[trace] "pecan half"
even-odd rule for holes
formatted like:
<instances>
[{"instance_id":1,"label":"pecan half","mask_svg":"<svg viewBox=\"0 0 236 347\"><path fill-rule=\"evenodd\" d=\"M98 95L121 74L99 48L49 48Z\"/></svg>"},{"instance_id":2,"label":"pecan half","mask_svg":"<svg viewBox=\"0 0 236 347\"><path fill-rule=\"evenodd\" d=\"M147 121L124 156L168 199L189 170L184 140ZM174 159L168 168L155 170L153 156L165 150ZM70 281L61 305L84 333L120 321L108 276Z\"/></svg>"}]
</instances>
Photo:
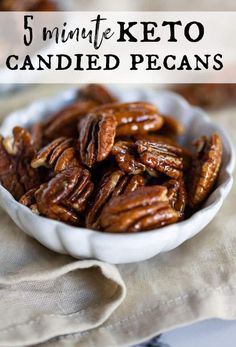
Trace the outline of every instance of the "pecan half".
<instances>
[{"instance_id":1,"label":"pecan half","mask_svg":"<svg viewBox=\"0 0 236 347\"><path fill-rule=\"evenodd\" d=\"M198 152L193 162L193 164L189 178L189 205L193 208L197 207L201 203L208 197L217 179L222 159L222 143L219 134L214 134L209 137L204 136L197 140L195 143Z\"/></svg>"},{"instance_id":2,"label":"pecan half","mask_svg":"<svg viewBox=\"0 0 236 347\"><path fill-rule=\"evenodd\" d=\"M36 203L35 194L35 193L37 190L37 188L33 188L28 191L22 196L21 197L19 201L22 204L28 207L29 207L34 204Z\"/></svg>"},{"instance_id":3,"label":"pecan half","mask_svg":"<svg viewBox=\"0 0 236 347\"><path fill-rule=\"evenodd\" d=\"M16 171L16 165L17 163L13 156L10 155L6 149L3 143L4 143L4 139L0 134L0 175L1 177L8 174Z\"/></svg>"},{"instance_id":4,"label":"pecan half","mask_svg":"<svg viewBox=\"0 0 236 347\"><path fill-rule=\"evenodd\" d=\"M74 148L72 147L68 147L70 148L65 149L61 155L58 158L55 164L54 171L55 173L59 173L59 172L64 170L68 168L76 167L80 166L78 158L78 154Z\"/></svg>"},{"instance_id":5,"label":"pecan half","mask_svg":"<svg viewBox=\"0 0 236 347\"><path fill-rule=\"evenodd\" d=\"M120 168L120 169L129 174L139 174L145 171L145 165L140 162L139 156L137 153L136 146L133 142L129 141L117 141L112 148L111 152L114 157Z\"/></svg>"},{"instance_id":6,"label":"pecan half","mask_svg":"<svg viewBox=\"0 0 236 347\"><path fill-rule=\"evenodd\" d=\"M1 137L0 142L0 179L4 187L13 195L15 199L19 200L22 195L27 191L35 187L39 186L40 182L40 178L37 170L33 170L30 165L31 160L35 153L35 149L33 143L30 133L26 130L16 126L13 130L13 136L9 136L5 138Z\"/></svg>"},{"instance_id":7,"label":"pecan half","mask_svg":"<svg viewBox=\"0 0 236 347\"><path fill-rule=\"evenodd\" d=\"M90 179L90 173L85 169L74 167L73 168L67 169L59 173L47 183L41 185L35 194L38 209L41 214L50 218L78 225L81 225L82 221L81 215L79 213L85 210L87 201L93 190L93 184Z\"/></svg>"},{"instance_id":8,"label":"pecan half","mask_svg":"<svg viewBox=\"0 0 236 347\"><path fill-rule=\"evenodd\" d=\"M39 122L35 123L34 123L31 128L31 132L32 140L34 144L35 149L38 150L42 147L43 141L43 124Z\"/></svg>"},{"instance_id":9,"label":"pecan half","mask_svg":"<svg viewBox=\"0 0 236 347\"><path fill-rule=\"evenodd\" d=\"M78 145L80 156L81 162L89 167L91 167L97 162L103 161L109 154L112 148L114 141L116 130L117 123L115 118L112 114L106 113L100 113L96 114L90 113L79 122L79 134Z\"/></svg>"},{"instance_id":10,"label":"pecan half","mask_svg":"<svg viewBox=\"0 0 236 347\"><path fill-rule=\"evenodd\" d=\"M104 86L97 84L91 84L83 88L79 91L79 99L86 100L91 100L97 103L98 104L105 104L110 103L117 102L117 98L113 95L112 95L110 91L107 90Z\"/></svg>"},{"instance_id":11,"label":"pecan half","mask_svg":"<svg viewBox=\"0 0 236 347\"><path fill-rule=\"evenodd\" d=\"M14 156L26 155L29 156L33 155L35 153L35 149L31 135L26 129L19 127L14 127L12 132L14 136L7 136L7 137L3 139L3 145L8 154Z\"/></svg>"},{"instance_id":12,"label":"pecan half","mask_svg":"<svg viewBox=\"0 0 236 347\"><path fill-rule=\"evenodd\" d=\"M112 198L104 208L101 214L100 221L102 230L109 232L119 233L120 232L133 232L149 230L173 223L178 221L179 213L170 206L167 195L167 188L162 186L150 186L148 187L142 187L134 192L116 197Z\"/></svg>"},{"instance_id":13,"label":"pecan half","mask_svg":"<svg viewBox=\"0 0 236 347\"><path fill-rule=\"evenodd\" d=\"M184 132L184 128L182 124L175 118L170 116L164 115L162 116L164 121L162 128L160 130L161 133L169 137L169 138L179 136L183 134Z\"/></svg>"},{"instance_id":14,"label":"pecan half","mask_svg":"<svg viewBox=\"0 0 236 347\"><path fill-rule=\"evenodd\" d=\"M3 145L3 138L1 138L0 143L0 179L2 184L13 196L17 201L25 192L25 190L23 186L19 181L17 171L17 158L12 156L6 151L4 146Z\"/></svg>"},{"instance_id":15,"label":"pecan half","mask_svg":"<svg viewBox=\"0 0 236 347\"><path fill-rule=\"evenodd\" d=\"M135 140L145 140L151 142L163 143L171 145L175 145L177 144L175 140L173 137L169 137L165 135L159 134L159 132L157 133L150 133L143 135L145 134L135 136Z\"/></svg>"},{"instance_id":16,"label":"pecan half","mask_svg":"<svg viewBox=\"0 0 236 347\"><path fill-rule=\"evenodd\" d=\"M32 158L24 157L23 156L19 158L17 169L18 179L21 184L23 184L25 191L27 191L34 188L39 186L41 182L41 179L39 174L37 170L36 170L31 167L31 162Z\"/></svg>"},{"instance_id":17,"label":"pecan half","mask_svg":"<svg viewBox=\"0 0 236 347\"><path fill-rule=\"evenodd\" d=\"M102 210L107 203L112 197L127 193L134 191L145 184L143 177L138 175L130 176L125 175L121 170L117 170L112 172L106 173L102 178L92 202L91 207L87 215L86 222L87 227L96 228L94 229L99 229L99 217Z\"/></svg>"},{"instance_id":18,"label":"pecan half","mask_svg":"<svg viewBox=\"0 0 236 347\"><path fill-rule=\"evenodd\" d=\"M79 163L75 149L73 147L73 138L60 137L41 149L33 159L31 163L32 168L37 168L43 166L47 168L54 168L54 172L57 173L65 169L72 167L79 166Z\"/></svg>"},{"instance_id":19,"label":"pecan half","mask_svg":"<svg viewBox=\"0 0 236 347\"><path fill-rule=\"evenodd\" d=\"M131 136L137 134L143 134L154 131L160 129L163 124L163 119L154 105L146 102L133 102L131 103L119 103L107 105L100 106L94 109L93 112L95 114L102 112L107 113L112 113L115 117L117 121L117 125L116 136Z\"/></svg>"},{"instance_id":20,"label":"pecan half","mask_svg":"<svg viewBox=\"0 0 236 347\"><path fill-rule=\"evenodd\" d=\"M169 180L163 185L167 187L168 191L167 195L172 208L179 212L182 218L184 213L187 202L187 194L184 181L181 177L179 180L171 179Z\"/></svg>"},{"instance_id":21,"label":"pecan half","mask_svg":"<svg viewBox=\"0 0 236 347\"><path fill-rule=\"evenodd\" d=\"M77 134L77 124L80 119L84 116L93 108L98 105L92 101L80 101L68 106L61 110L48 120L44 125L44 135L47 139L52 140L62 136L71 137L75 137Z\"/></svg>"},{"instance_id":22,"label":"pecan half","mask_svg":"<svg viewBox=\"0 0 236 347\"><path fill-rule=\"evenodd\" d=\"M138 154L140 154L140 158L141 162L147 166L167 175L168 176L174 178L178 178L183 176L183 170L187 168L190 160L189 155L184 149L178 146L175 146L163 143L156 143L143 140L139 140L136 142Z\"/></svg>"}]
</instances>

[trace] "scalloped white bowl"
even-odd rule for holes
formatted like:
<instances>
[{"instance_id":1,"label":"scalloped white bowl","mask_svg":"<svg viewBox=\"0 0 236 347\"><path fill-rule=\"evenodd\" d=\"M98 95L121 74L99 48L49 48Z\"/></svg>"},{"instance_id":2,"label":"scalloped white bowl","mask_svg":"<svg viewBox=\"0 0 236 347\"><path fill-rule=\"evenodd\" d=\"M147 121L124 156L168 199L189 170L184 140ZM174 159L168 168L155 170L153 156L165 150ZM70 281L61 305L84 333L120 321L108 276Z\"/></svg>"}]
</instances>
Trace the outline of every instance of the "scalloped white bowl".
<instances>
[{"instance_id":1,"label":"scalloped white bowl","mask_svg":"<svg viewBox=\"0 0 236 347\"><path fill-rule=\"evenodd\" d=\"M232 174L234 166L234 152L229 138L222 128L213 123L201 109L190 106L184 99L173 93L136 89L121 91L113 89L122 101L146 100L155 104L163 114L171 114L183 123L186 129L186 134L182 140L183 144L190 146L193 139L199 136L211 134L216 131L221 135L223 142L223 161L216 187L202 208L187 220L158 229L150 231L131 234L113 234L98 232L93 230L70 226L60 222L52 220L33 214L31 210L15 201L11 194L0 185L0 205L10 216L19 228L48 248L57 252L70 255L77 258L94 258L116 264L141 261L153 257L159 253L168 251L178 246L202 230L217 214L232 186L233 181ZM75 98L75 90L70 90L51 100L43 100L35 103L24 109L16 111L7 117L0 128L0 132L4 135L9 135L15 125L27 126L45 117L48 113L52 113L69 103Z\"/></svg>"}]
</instances>

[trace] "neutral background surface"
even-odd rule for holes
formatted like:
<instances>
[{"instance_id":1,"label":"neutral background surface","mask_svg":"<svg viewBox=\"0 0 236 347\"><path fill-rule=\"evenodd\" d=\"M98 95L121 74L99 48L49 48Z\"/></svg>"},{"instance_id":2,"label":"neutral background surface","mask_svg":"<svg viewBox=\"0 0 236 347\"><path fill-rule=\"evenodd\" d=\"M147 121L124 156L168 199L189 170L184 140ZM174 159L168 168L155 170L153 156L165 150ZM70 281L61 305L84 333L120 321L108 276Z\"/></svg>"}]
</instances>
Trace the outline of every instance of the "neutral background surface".
<instances>
[{"instance_id":1,"label":"neutral background surface","mask_svg":"<svg viewBox=\"0 0 236 347\"><path fill-rule=\"evenodd\" d=\"M90 11L94 10L107 11L135 11L133 10L140 11L231 11L236 10L236 5L234 0L198 0L198 1L180 0L120 0L116 2L112 1L102 0L67 0L67 6L74 10L86 10Z\"/></svg>"}]
</instances>

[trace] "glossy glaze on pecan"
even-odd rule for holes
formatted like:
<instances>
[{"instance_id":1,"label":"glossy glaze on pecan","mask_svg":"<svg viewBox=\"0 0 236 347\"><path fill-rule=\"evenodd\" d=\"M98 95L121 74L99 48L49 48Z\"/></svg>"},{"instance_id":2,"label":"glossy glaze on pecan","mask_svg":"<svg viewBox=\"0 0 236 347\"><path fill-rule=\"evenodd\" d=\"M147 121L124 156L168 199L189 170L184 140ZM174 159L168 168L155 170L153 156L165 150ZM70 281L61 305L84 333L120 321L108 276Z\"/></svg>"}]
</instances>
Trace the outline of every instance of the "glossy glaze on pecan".
<instances>
[{"instance_id":1,"label":"glossy glaze on pecan","mask_svg":"<svg viewBox=\"0 0 236 347\"><path fill-rule=\"evenodd\" d=\"M29 190L23 195L22 195L19 201L22 204L28 207L29 207L34 204L36 203L35 194L35 193L37 190L37 188L34 188Z\"/></svg>"},{"instance_id":2,"label":"glossy glaze on pecan","mask_svg":"<svg viewBox=\"0 0 236 347\"><path fill-rule=\"evenodd\" d=\"M43 124L39 122L35 123L34 123L31 128L31 134L32 140L34 144L34 146L36 150L40 150L41 147L42 149L43 143Z\"/></svg>"},{"instance_id":3,"label":"glossy glaze on pecan","mask_svg":"<svg viewBox=\"0 0 236 347\"><path fill-rule=\"evenodd\" d=\"M170 137L166 135L160 134L159 130L157 133L152 133L137 135L134 137L136 141L137 140L145 140L151 142L163 143L171 145L177 145L177 144L176 140L172 137Z\"/></svg>"},{"instance_id":4,"label":"glossy glaze on pecan","mask_svg":"<svg viewBox=\"0 0 236 347\"><path fill-rule=\"evenodd\" d=\"M163 117L164 123L163 121L163 125L160 131L163 134L167 136L165 137L169 137L169 138L178 136L183 135L184 131L184 128L182 124L175 118L170 116L164 115Z\"/></svg>"},{"instance_id":5,"label":"glossy glaze on pecan","mask_svg":"<svg viewBox=\"0 0 236 347\"><path fill-rule=\"evenodd\" d=\"M167 195L167 188L162 186L151 186L149 187L142 187L135 191L127 194L112 198L104 208L101 214L100 221L102 230L109 232L119 233L122 232L132 232L143 231L153 229L176 222L180 215L170 206Z\"/></svg>"},{"instance_id":6,"label":"glossy glaze on pecan","mask_svg":"<svg viewBox=\"0 0 236 347\"><path fill-rule=\"evenodd\" d=\"M54 172L57 173L65 169L72 167L79 166L78 156L74 147L73 146L74 141L72 138L60 137L41 149L33 159L31 163L32 168L37 168L43 166L47 168L54 168Z\"/></svg>"},{"instance_id":7,"label":"glossy glaze on pecan","mask_svg":"<svg viewBox=\"0 0 236 347\"><path fill-rule=\"evenodd\" d=\"M115 118L112 114L106 113L102 113L96 114L90 113L79 122L79 135L78 144L80 159L82 163L90 168L96 163L105 160L110 153L111 150L114 143L115 136L117 123Z\"/></svg>"},{"instance_id":8,"label":"glossy glaze on pecan","mask_svg":"<svg viewBox=\"0 0 236 347\"><path fill-rule=\"evenodd\" d=\"M145 165L140 162L139 157L137 153L136 146L132 141L117 141L112 148L111 153L114 157L121 170L128 174L139 174L145 171Z\"/></svg>"},{"instance_id":9,"label":"glossy glaze on pecan","mask_svg":"<svg viewBox=\"0 0 236 347\"><path fill-rule=\"evenodd\" d=\"M214 134L209 137L204 136L199 139L195 142L195 146L197 149L197 155L193 161L193 165L189 177L189 204L192 208L196 208L200 204L208 197L211 192L214 185L218 176L222 158L222 144L220 136L218 134Z\"/></svg>"},{"instance_id":10,"label":"glossy glaze on pecan","mask_svg":"<svg viewBox=\"0 0 236 347\"><path fill-rule=\"evenodd\" d=\"M99 217L101 212L103 208L111 198L122 194L126 194L130 192L134 191L145 184L143 177L139 175L130 176L126 175L120 169L115 171L106 173L102 178L99 184L93 199L91 206L87 215L86 222L87 227L95 228L99 228Z\"/></svg>"},{"instance_id":11,"label":"glossy glaze on pecan","mask_svg":"<svg viewBox=\"0 0 236 347\"><path fill-rule=\"evenodd\" d=\"M30 133L26 130L20 127L15 127L13 130L13 136L9 136L5 138L1 137L0 142L0 179L4 187L13 195L16 200L19 200L22 195L27 191L33 188L38 186L40 183L40 178L37 170L33 170L30 165L31 160L35 153L35 149Z\"/></svg>"},{"instance_id":12,"label":"glossy glaze on pecan","mask_svg":"<svg viewBox=\"0 0 236 347\"><path fill-rule=\"evenodd\" d=\"M44 125L44 135L46 139L52 140L62 136L71 137L77 137L77 127L78 121L90 111L97 105L94 101L79 101L75 103L66 107L51 117L49 119Z\"/></svg>"},{"instance_id":13,"label":"glossy glaze on pecan","mask_svg":"<svg viewBox=\"0 0 236 347\"><path fill-rule=\"evenodd\" d=\"M102 112L107 113L111 113L116 117L117 125L116 136L131 136L137 134L145 134L160 129L163 124L163 119L155 106L149 103L145 102L134 102L132 103L119 103L104 105L96 108L92 111L96 114Z\"/></svg>"},{"instance_id":14,"label":"glossy glaze on pecan","mask_svg":"<svg viewBox=\"0 0 236 347\"><path fill-rule=\"evenodd\" d=\"M139 140L136 142L138 154L139 152L141 162L147 166L157 171L165 174L168 176L176 179L183 176L183 171L187 167L189 158L187 152L182 148L178 146L168 145L170 144L151 142L143 140Z\"/></svg>"},{"instance_id":15,"label":"glossy glaze on pecan","mask_svg":"<svg viewBox=\"0 0 236 347\"><path fill-rule=\"evenodd\" d=\"M21 196L25 193L25 190L23 186L19 181L19 177L17 171L17 162L18 162L17 158L11 155L6 151L4 146L3 145L3 138L1 138L0 143L0 179L2 184L13 196L16 200L19 200Z\"/></svg>"},{"instance_id":16,"label":"glossy glaze on pecan","mask_svg":"<svg viewBox=\"0 0 236 347\"><path fill-rule=\"evenodd\" d=\"M35 194L38 209L41 214L50 218L78 225L82 225L82 218L80 214L86 207L87 201L93 190L93 184L88 170L76 167L74 167L60 172L47 183L41 185Z\"/></svg>"},{"instance_id":17,"label":"glossy glaze on pecan","mask_svg":"<svg viewBox=\"0 0 236 347\"><path fill-rule=\"evenodd\" d=\"M178 179L179 180L171 179L169 180L163 185L167 187L168 191L167 195L172 208L179 212L180 212L181 217L183 217L187 202L187 193L184 181L182 178Z\"/></svg>"},{"instance_id":18,"label":"glossy glaze on pecan","mask_svg":"<svg viewBox=\"0 0 236 347\"><path fill-rule=\"evenodd\" d=\"M117 102L117 98L107 89L103 86L96 84L91 84L83 88L79 91L79 99L86 100L94 101L96 103L100 105L116 102Z\"/></svg>"},{"instance_id":19,"label":"glossy glaze on pecan","mask_svg":"<svg viewBox=\"0 0 236 347\"><path fill-rule=\"evenodd\" d=\"M34 155L35 151L35 150L32 138L30 133L25 129L21 127L14 127L12 132L14 136L8 136L3 139L3 145L8 154L14 156L18 157L24 154L26 156L30 156Z\"/></svg>"}]
</instances>

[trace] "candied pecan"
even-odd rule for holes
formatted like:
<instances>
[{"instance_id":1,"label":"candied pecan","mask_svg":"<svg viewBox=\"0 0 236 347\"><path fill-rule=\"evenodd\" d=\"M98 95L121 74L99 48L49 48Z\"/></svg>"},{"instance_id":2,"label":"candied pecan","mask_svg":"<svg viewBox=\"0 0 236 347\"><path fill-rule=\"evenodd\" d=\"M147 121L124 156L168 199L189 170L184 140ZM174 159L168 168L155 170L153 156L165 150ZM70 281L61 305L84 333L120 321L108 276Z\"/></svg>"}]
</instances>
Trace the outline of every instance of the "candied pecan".
<instances>
[{"instance_id":1,"label":"candied pecan","mask_svg":"<svg viewBox=\"0 0 236 347\"><path fill-rule=\"evenodd\" d=\"M204 136L197 140L195 143L198 152L196 157L193 161L193 165L189 177L189 205L193 208L197 207L201 203L208 197L216 181L219 171L221 163L222 157L222 144L219 134L214 134L209 137Z\"/></svg>"},{"instance_id":2,"label":"candied pecan","mask_svg":"<svg viewBox=\"0 0 236 347\"><path fill-rule=\"evenodd\" d=\"M154 169L144 165L144 164L140 162L140 158L138 153L137 152L137 148L136 144L130 141L118 141L113 147L111 153L114 155L115 159L119 166L119 168L128 174L140 174L145 171L146 172L151 176L154 177L159 177L158 173Z\"/></svg>"},{"instance_id":3,"label":"candied pecan","mask_svg":"<svg viewBox=\"0 0 236 347\"><path fill-rule=\"evenodd\" d=\"M80 165L78 160L77 158L77 154L74 148L72 147L68 147L70 148L65 149L63 153L61 154L57 160L54 168L54 172L57 173L71 167L75 167Z\"/></svg>"},{"instance_id":4,"label":"candied pecan","mask_svg":"<svg viewBox=\"0 0 236 347\"><path fill-rule=\"evenodd\" d=\"M9 173L14 173L16 170L16 160L14 160L14 157L9 154L6 150L4 144L3 146L4 139L0 134L0 175L1 177L6 175Z\"/></svg>"},{"instance_id":5,"label":"candied pecan","mask_svg":"<svg viewBox=\"0 0 236 347\"><path fill-rule=\"evenodd\" d=\"M145 185L145 181L143 177L139 175L133 175L131 176L126 176L124 180L125 182L125 189L123 189L122 193L128 193L132 192L136 190L140 187Z\"/></svg>"},{"instance_id":6,"label":"candied pecan","mask_svg":"<svg viewBox=\"0 0 236 347\"><path fill-rule=\"evenodd\" d=\"M19 200L21 196L25 193L25 189L23 185L19 182L19 178L16 172L13 172L9 170L10 171L5 174L0 173L0 179L2 184L12 195L16 200ZM0 149L0 154L2 159L2 153ZM1 168L3 167L2 165Z\"/></svg>"},{"instance_id":7,"label":"candied pecan","mask_svg":"<svg viewBox=\"0 0 236 347\"><path fill-rule=\"evenodd\" d=\"M79 166L79 163L75 149L73 147L73 138L60 137L50 143L39 151L33 159L31 165L34 169L43 166L49 168L54 168L55 174L65 169L76 166Z\"/></svg>"},{"instance_id":8,"label":"candied pecan","mask_svg":"<svg viewBox=\"0 0 236 347\"><path fill-rule=\"evenodd\" d=\"M92 108L96 106L96 103L92 101L80 101L68 106L61 110L48 120L44 125L44 134L46 138L50 140L55 139L62 136L73 137L77 136L77 124L79 120L89 112Z\"/></svg>"},{"instance_id":9,"label":"candied pecan","mask_svg":"<svg viewBox=\"0 0 236 347\"><path fill-rule=\"evenodd\" d=\"M29 207L34 204L36 203L35 194L35 193L37 190L37 188L33 188L28 191L23 195L21 197L19 201L22 204Z\"/></svg>"},{"instance_id":10,"label":"candied pecan","mask_svg":"<svg viewBox=\"0 0 236 347\"><path fill-rule=\"evenodd\" d=\"M10 156L3 145L3 138L1 135L0 142L0 179L2 184L14 197L17 200L24 194L25 190L21 183L20 183L18 179L17 168L17 157Z\"/></svg>"},{"instance_id":11,"label":"candied pecan","mask_svg":"<svg viewBox=\"0 0 236 347\"><path fill-rule=\"evenodd\" d=\"M126 193L134 191L139 187L143 186L145 182L144 181L143 177L138 175L130 176L125 175L123 171L117 170L112 172L106 173L102 178L96 192L86 219L86 223L87 227L90 227L99 229L99 216L102 210L105 205L112 197L120 195Z\"/></svg>"},{"instance_id":12,"label":"candied pecan","mask_svg":"<svg viewBox=\"0 0 236 347\"><path fill-rule=\"evenodd\" d=\"M97 103L102 105L103 104L112 103L117 101L117 98L113 95L112 95L110 91L107 90L104 86L97 84L91 84L83 88L79 91L79 99L86 100L91 100Z\"/></svg>"},{"instance_id":13,"label":"candied pecan","mask_svg":"<svg viewBox=\"0 0 236 347\"><path fill-rule=\"evenodd\" d=\"M37 202L37 209L39 212L39 214L41 214L52 219L58 220L60 221L74 225L82 225L82 218L76 213L67 208L62 205L52 205L50 206L50 210L46 211L41 209L42 205L40 205Z\"/></svg>"},{"instance_id":14,"label":"candied pecan","mask_svg":"<svg viewBox=\"0 0 236 347\"><path fill-rule=\"evenodd\" d=\"M35 149L33 143L33 141L31 135L26 129L19 127L14 127L12 133L13 131L13 136L8 136L4 139L3 140L3 145L8 154L15 156L18 156L24 154L30 156L34 154L35 153Z\"/></svg>"},{"instance_id":15,"label":"candied pecan","mask_svg":"<svg viewBox=\"0 0 236 347\"><path fill-rule=\"evenodd\" d=\"M154 105L146 102L132 102L130 103L119 103L111 104L100 106L94 109L93 112L95 114L102 112L103 113L112 113L115 117L118 123L116 133L117 136L131 136L137 134L143 134L154 131L160 129L163 124L163 119Z\"/></svg>"},{"instance_id":16,"label":"candied pecan","mask_svg":"<svg viewBox=\"0 0 236 347\"><path fill-rule=\"evenodd\" d=\"M235 103L236 97L235 99L236 93L236 85L228 83L226 84L217 84L211 83L213 84L188 84L184 85L184 84L178 86L174 88L175 92L183 96L189 103L206 108L218 108L226 106Z\"/></svg>"},{"instance_id":17,"label":"candied pecan","mask_svg":"<svg viewBox=\"0 0 236 347\"><path fill-rule=\"evenodd\" d=\"M22 195L28 190L38 186L40 183L40 178L38 172L30 167L30 163L35 152L32 139L30 133L26 130L16 126L13 130L13 137L9 136L5 138L5 139L1 137L0 142L0 179L4 187L13 195L15 199L19 200Z\"/></svg>"},{"instance_id":18,"label":"candied pecan","mask_svg":"<svg viewBox=\"0 0 236 347\"><path fill-rule=\"evenodd\" d=\"M82 212L85 210L87 203L88 199L90 196L94 188L94 184L91 181L91 179L89 171L85 169L81 169L83 170L81 175L80 176L79 181L71 193L65 198L65 202L64 203L67 207L71 207L74 210L78 212Z\"/></svg>"},{"instance_id":19,"label":"candied pecan","mask_svg":"<svg viewBox=\"0 0 236 347\"><path fill-rule=\"evenodd\" d=\"M188 152L183 149L182 147L178 146L173 146L168 144L162 143L156 143L143 140L139 140L136 142L137 150L140 155L140 159L142 163L143 163L147 166L167 175L168 176L174 178L180 178L183 174L183 170L188 166L189 162L189 156Z\"/></svg>"},{"instance_id":20,"label":"candied pecan","mask_svg":"<svg viewBox=\"0 0 236 347\"><path fill-rule=\"evenodd\" d=\"M91 167L97 162L103 161L109 154L112 148L114 141L116 130L117 123L115 118L112 114L100 112L96 114L90 113L79 122L79 134L78 145L80 156L81 162L89 167Z\"/></svg>"},{"instance_id":21,"label":"candied pecan","mask_svg":"<svg viewBox=\"0 0 236 347\"><path fill-rule=\"evenodd\" d=\"M35 194L38 209L41 214L50 218L78 225L82 224L82 218L80 214L86 207L87 201L93 190L93 184L90 179L90 174L88 170L77 167L72 167L74 168L67 169L59 173L47 183L41 185Z\"/></svg>"},{"instance_id":22,"label":"candied pecan","mask_svg":"<svg viewBox=\"0 0 236 347\"><path fill-rule=\"evenodd\" d=\"M129 174L139 174L145 171L145 165L141 163L138 155L136 150L136 146L133 142L129 141L117 141L112 148L111 153L114 157L120 168L120 169Z\"/></svg>"},{"instance_id":23,"label":"candied pecan","mask_svg":"<svg viewBox=\"0 0 236 347\"><path fill-rule=\"evenodd\" d=\"M184 181L182 178L178 179L179 180L171 179L169 180L163 185L167 187L168 191L167 195L172 208L179 212L181 212L180 213L182 217L185 210L185 209L187 201L187 194Z\"/></svg>"},{"instance_id":24,"label":"candied pecan","mask_svg":"<svg viewBox=\"0 0 236 347\"><path fill-rule=\"evenodd\" d=\"M38 150L42 147L43 141L43 124L39 122L35 123L34 123L31 128L31 132L32 140L34 144L34 148L37 150Z\"/></svg>"},{"instance_id":25,"label":"candied pecan","mask_svg":"<svg viewBox=\"0 0 236 347\"><path fill-rule=\"evenodd\" d=\"M183 134L184 132L184 130L183 126L178 120L173 117L165 115L162 115L164 122L162 127L160 130L161 133L168 136L169 137L175 136L179 136Z\"/></svg>"},{"instance_id":26,"label":"candied pecan","mask_svg":"<svg viewBox=\"0 0 236 347\"><path fill-rule=\"evenodd\" d=\"M35 187L38 187L40 183L40 178L37 170L33 170L30 164L33 157L35 153L35 147L30 133L26 130L20 127L15 127L13 130L13 144L12 148L17 149L17 153L14 155L18 157L17 160L17 173L19 182L23 185L25 190L27 191ZM6 146L6 140L5 143Z\"/></svg>"},{"instance_id":27,"label":"candied pecan","mask_svg":"<svg viewBox=\"0 0 236 347\"><path fill-rule=\"evenodd\" d=\"M38 171L32 168L31 165L31 159L33 158L21 157L18 163L17 171L20 183L24 185L25 191L27 191L34 188L39 186L41 182L41 180Z\"/></svg>"},{"instance_id":28,"label":"candied pecan","mask_svg":"<svg viewBox=\"0 0 236 347\"><path fill-rule=\"evenodd\" d=\"M176 145L176 141L171 137L169 137L165 135L159 134L159 132L157 133L151 133L139 135L135 136L135 140L145 140L151 142L163 143L171 145Z\"/></svg>"},{"instance_id":29,"label":"candied pecan","mask_svg":"<svg viewBox=\"0 0 236 347\"><path fill-rule=\"evenodd\" d=\"M148 187L142 187L133 192L112 198L102 211L100 218L101 227L104 231L117 233L122 232L132 232L149 230L179 221L179 213L170 206L167 195L167 188L162 186L150 186Z\"/></svg>"}]
</instances>

